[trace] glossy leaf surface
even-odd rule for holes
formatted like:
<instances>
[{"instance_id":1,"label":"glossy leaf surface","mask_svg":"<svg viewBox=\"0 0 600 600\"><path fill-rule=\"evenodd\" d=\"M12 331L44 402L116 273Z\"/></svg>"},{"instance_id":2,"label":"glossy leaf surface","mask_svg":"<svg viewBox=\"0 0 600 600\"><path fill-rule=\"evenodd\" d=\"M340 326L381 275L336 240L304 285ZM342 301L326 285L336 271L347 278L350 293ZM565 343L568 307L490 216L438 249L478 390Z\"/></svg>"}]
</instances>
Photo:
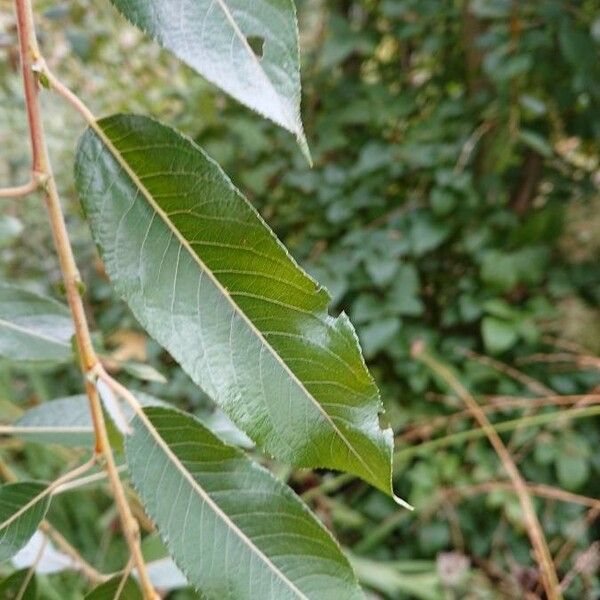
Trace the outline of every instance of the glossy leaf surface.
<instances>
[{"instance_id":1,"label":"glossy leaf surface","mask_svg":"<svg viewBox=\"0 0 600 600\"><path fill-rule=\"evenodd\" d=\"M210 81L244 104L295 134L305 150L306 146L300 116L300 90L298 30L294 2L288 0L111 0L117 9L134 24L139 27Z\"/></svg>"},{"instance_id":2,"label":"glossy leaf surface","mask_svg":"<svg viewBox=\"0 0 600 600\"><path fill-rule=\"evenodd\" d=\"M35 482L20 482L0 486L0 561L8 559L18 552L30 539L36 531L39 524L45 516L50 500L49 495L40 496L46 489L46 484Z\"/></svg>"},{"instance_id":3,"label":"glossy leaf surface","mask_svg":"<svg viewBox=\"0 0 600 600\"><path fill-rule=\"evenodd\" d=\"M391 494L392 431L380 429L378 412L382 410L377 389L364 364L353 327L344 314L334 318L328 315L328 292L302 271L256 212L213 160L192 142L171 129L144 117L118 115L104 119L85 133L78 150L76 169L77 187L108 272L118 293L125 299L144 328L163 345L191 376L251 438L280 459L303 467L325 467L349 471Z\"/></svg>"},{"instance_id":4,"label":"glossy leaf surface","mask_svg":"<svg viewBox=\"0 0 600 600\"><path fill-rule=\"evenodd\" d=\"M334 600L363 598L348 562L331 536L287 486L280 482L266 470L246 458L242 452L223 443L194 418L172 409L146 408L144 419L137 417L133 420L134 435L126 437L126 452L131 477L148 513L154 521L172 556L187 578L207 600L218 600L229 597L239 600L260 598Z\"/></svg>"},{"instance_id":5,"label":"glossy leaf surface","mask_svg":"<svg viewBox=\"0 0 600 600\"><path fill-rule=\"evenodd\" d=\"M70 340L74 332L73 326L68 308L52 299L5 283L0 283L0 357L15 361L29 361L62 362L70 359L72 355Z\"/></svg>"}]
</instances>

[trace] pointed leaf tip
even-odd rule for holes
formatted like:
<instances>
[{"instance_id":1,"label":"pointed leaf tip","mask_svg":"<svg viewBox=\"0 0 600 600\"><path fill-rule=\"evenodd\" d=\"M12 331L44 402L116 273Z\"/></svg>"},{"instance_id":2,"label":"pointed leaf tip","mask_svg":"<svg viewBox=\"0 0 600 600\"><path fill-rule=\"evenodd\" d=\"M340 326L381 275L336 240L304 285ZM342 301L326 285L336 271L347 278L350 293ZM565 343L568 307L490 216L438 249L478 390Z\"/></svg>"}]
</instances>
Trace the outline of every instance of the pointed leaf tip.
<instances>
[{"instance_id":1,"label":"pointed leaf tip","mask_svg":"<svg viewBox=\"0 0 600 600\"><path fill-rule=\"evenodd\" d=\"M301 87L300 76L300 60L297 18L293 0L271 0L259 3L246 0L111 0L115 7L132 23L141 29L212 83L218 86L237 100L296 135L302 148L300 106Z\"/></svg>"},{"instance_id":2,"label":"pointed leaf tip","mask_svg":"<svg viewBox=\"0 0 600 600\"><path fill-rule=\"evenodd\" d=\"M242 431L280 460L303 467L322 467L351 472L391 495L391 462L393 438L390 430L382 431L379 422L381 404L377 388L365 365L354 329L344 313L335 319L328 314L329 294L299 267L256 211L238 191L216 163L195 144L177 132L146 117L118 115L101 120L83 135L77 152L76 181L78 191L108 273L118 293L126 300L139 322L164 346L198 385L215 400Z\"/></svg>"}]
</instances>

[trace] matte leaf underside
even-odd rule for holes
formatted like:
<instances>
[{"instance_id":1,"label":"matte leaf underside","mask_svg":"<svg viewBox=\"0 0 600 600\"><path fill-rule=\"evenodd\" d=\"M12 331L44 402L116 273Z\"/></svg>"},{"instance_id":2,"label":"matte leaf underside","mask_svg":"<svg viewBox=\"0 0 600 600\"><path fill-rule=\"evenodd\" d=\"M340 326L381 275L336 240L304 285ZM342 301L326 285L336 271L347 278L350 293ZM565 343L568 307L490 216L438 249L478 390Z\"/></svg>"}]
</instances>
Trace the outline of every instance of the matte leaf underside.
<instances>
[{"instance_id":1,"label":"matte leaf underside","mask_svg":"<svg viewBox=\"0 0 600 600\"><path fill-rule=\"evenodd\" d=\"M119 115L100 120L95 128L87 130L79 145L76 166L77 188L111 280L146 330L171 353L187 372L251 438L281 460L303 467L324 467L349 471L391 494L392 430L381 430L378 413L382 409L377 390L362 358L354 330L344 313L335 319L327 314L329 293L301 270L254 209L237 190L216 163L194 144L170 128L145 117Z\"/></svg>"},{"instance_id":2,"label":"matte leaf underside","mask_svg":"<svg viewBox=\"0 0 600 600\"><path fill-rule=\"evenodd\" d=\"M47 511L50 499L49 494L39 497L47 488L46 484L35 482L19 482L0 486L0 561L6 560L18 552L32 537Z\"/></svg>"},{"instance_id":3,"label":"matte leaf underside","mask_svg":"<svg viewBox=\"0 0 600 600\"><path fill-rule=\"evenodd\" d=\"M92 445L94 438L93 421L90 413L88 397L84 394L81 394L45 402L26 411L13 425L16 429L14 435L29 442L45 444L57 444L70 447L88 447ZM217 409L210 414L201 418L202 422L223 441L240 447L253 448L251 440L233 424L223 412ZM142 406L168 406L164 401L139 391L132 391ZM133 417L133 410L125 403L120 403L125 417L130 421Z\"/></svg>"},{"instance_id":4,"label":"matte leaf underside","mask_svg":"<svg viewBox=\"0 0 600 600\"><path fill-rule=\"evenodd\" d=\"M304 151L308 152L300 118L300 97L299 50L297 21L293 0L111 0L117 9L128 19L213 83L244 104L295 134ZM252 47L252 41L257 42L257 47Z\"/></svg>"},{"instance_id":5,"label":"matte leaf underside","mask_svg":"<svg viewBox=\"0 0 600 600\"><path fill-rule=\"evenodd\" d=\"M29 291L0 282L0 357L15 361L29 361L60 362L68 360L73 356L70 340L74 332L72 322L68 308L54 300Z\"/></svg>"},{"instance_id":6,"label":"matte leaf underside","mask_svg":"<svg viewBox=\"0 0 600 600\"><path fill-rule=\"evenodd\" d=\"M280 600L356 600L364 598L348 562L331 536L289 488L238 450L225 444L192 417L172 409L154 408L144 409L146 419L136 417L133 422L134 434L126 438L126 453L131 477L148 513L154 521L172 556L187 578L207 600L273 598Z\"/></svg>"}]
</instances>

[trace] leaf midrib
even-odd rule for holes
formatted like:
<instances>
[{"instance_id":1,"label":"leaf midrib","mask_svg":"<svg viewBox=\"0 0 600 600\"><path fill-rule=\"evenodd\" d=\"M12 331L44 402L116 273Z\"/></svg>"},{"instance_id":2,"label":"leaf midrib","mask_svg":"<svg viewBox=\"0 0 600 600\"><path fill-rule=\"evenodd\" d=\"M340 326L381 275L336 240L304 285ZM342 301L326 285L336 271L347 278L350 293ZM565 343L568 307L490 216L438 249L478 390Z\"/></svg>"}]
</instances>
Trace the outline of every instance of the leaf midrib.
<instances>
[{"instance_id":1,"label":"leaf midrib","mask_svg":"<svg viewBox=\"0 0 600 600\"><path fill-rule=\"evenodd\" d=\"M251 320L239 306L212 272L197 254L179 230L170 220L168 216L159 205L120 152L114 145L96 121L90 125L118 163L131 179L133 184L137 187L155 212L160 217L164 224L180 242L200 268L207 275L223 296L231 305L236 313L242 318L264 347L268 349L275 359L284 369L304 394L316 407L330 425L334 432L371 476L377 481L375 474L359 453L341 431L331 417L324 409L314 396L310 393L302 382L279 355ZM190 141L195 148L194 141ZM210 161L210 157L205 157Z\"/></svg>"},{"instance_id":2,"label":"leaf midrib","mask_svg":"<svg viewBox=\"0 0 600 600\"><path fill-rule=\"evenodd\" d=\"M0 327L3 326L25 334L29 336L38 338L56 345L65 346L63 347L70 348L69 344L58 339L47 336L18 325L9 321L3 320L5 319L0 319Z\"/></svg>"},{"instance_id":3,"label":"leaf midrib","mask_svg":"<svg viewBox=\"0 0 600 600\"><path fill-rule=\"evenodd\" d=\"M143 410L138 410L136 413L138 417L144 424L147 430L161 449L181 474L190 484L192 488L209 506L214 512L216 516L220 517L227 527L236 533L241 540L253 551L257 554L266 565L273 572L302 600L310 600L271 560L238 526L220 507L200 485L182 463L159 433L157 429Z\"/></svg>"},{"instance_id":4,"label":"leaf midrib","mask_svg":"<svg viewBox=\"0 0 600 600\"><path fill-rule=\"evenodd\" d=\"M258 58L252 49L246 37L240 29L235 20L229 8L224 0L216 0L225 15L235 33L241 41L246 50L258 67L259 71L275 95L282 111L284 118L289 119L288 111L282 102L281 96L264 70ZM298 134L298 125L295 118L292 121L296 130Z\"/></svg>"}]
</instances>

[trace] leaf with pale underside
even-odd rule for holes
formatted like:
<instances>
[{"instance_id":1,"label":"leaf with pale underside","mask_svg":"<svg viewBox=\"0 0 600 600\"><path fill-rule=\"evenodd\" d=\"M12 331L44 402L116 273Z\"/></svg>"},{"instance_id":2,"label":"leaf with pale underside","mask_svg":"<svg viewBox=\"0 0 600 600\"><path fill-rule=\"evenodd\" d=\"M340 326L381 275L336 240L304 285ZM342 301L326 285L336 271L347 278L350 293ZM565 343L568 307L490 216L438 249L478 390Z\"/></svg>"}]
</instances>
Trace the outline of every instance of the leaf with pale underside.
<instances>
[{"instance_id":1,"label":"leaf with pale underside","mask_svg":"<svg viewBox=\"0 0 600 600\"><path fill-rule=\"evenodd\" d=\"M297 21L293 0L110 0L124 16L205 77L242 103L295 134L303 150L308 153L300 115L300 103L301 87L299 69L299 50Z\"/></svg>"},{"instance_id":2,"label":"leaf with pale underside","mask_svg":"<svg viewBox=\"0 0 600 600\"><path fill-rule=\"evenodd\" d=\"M15 429L15 435L29 441L45 444L58 444L73 447L89 447L93 442L93 426L87 396L83 395L77 395L49 401L41 404L25 412L13 425Z\"/></svg>"},{"instance_id":3,"label":"leaf with pale underside","mask_svg":"<svg viewBox=\"0 0 600 600\"><path fill-rule=\"evenodd\" d=\"M136 417L132 423L134 434L125 438L126 454L132 481L149 515L154 521L171 555L188 580L206 600L273 598L280 600L356 600L364 598L348 562L331 536L290 489L265 469L250 460L239 450L225 444L192 417L170 408L144 408L144 415Z\"/></svg>"},{"instance_id":4,"label":"leaf with pale underside","mask_svg":"<svg viewBox=\"0 0 600 600\"><path fill-rule=\"evenodd\" d=\"M46 492L48 485L38 482L20 482L0 486L0 561L6 560L16 554L29 540L33 536L46 513L49 505L50 497Z\"/></svg>"},{"instance_id":5,"label":"leaf with pale underside","mask_svg":"<svg viewBox=\"0 0 600 600\"><path fill-rule=\"evenodd\" d=\"M303 467L325 467L352 472L391 495L392 432L380 428L378 391L364 363L354 330L344 313L335 319L328 314L329 293L301 270L255 210L238 191L216 163L188 139L169 128L145 117L120 115L101 120L84 134L78 149L76 167L77 188L107 270L116 289L148 332L171 353L187 372L252 439L281 460Z\"/></svg>"},{"instance_id":6,"label":"leaf with pale underside","mask_svg":"<svg viewBox=\"0 0 600 600\"><path fill-rule=\"evenodd\" d=\"M0 282L0 357L12 361L43 362L63 362L72 358L71 338L74 332L73 325L68 308L52 299L27 290Z\"/></svg>"},{"instance_id":7,"label":"leaf with pale underside","mask_svg":"<svg viewBox=\"0 0 600 600\"><path fill-rule=\"evenodd\" d=\"M94 440L94 433L88 398L85 393L73 396L52 400L31 408L12 424L11 434L29 442L44 444L55 444L70 447L90 447ZM252 448L253 444L228 418L223 412L217 409L201 419L209 429L225 442L244 448ZM153 396L137 391L132 392L142 406L167 406L165 402ZM121 405L128 422L133 418L133 410L126 404Z\"/></svg>"}]
</instances>

